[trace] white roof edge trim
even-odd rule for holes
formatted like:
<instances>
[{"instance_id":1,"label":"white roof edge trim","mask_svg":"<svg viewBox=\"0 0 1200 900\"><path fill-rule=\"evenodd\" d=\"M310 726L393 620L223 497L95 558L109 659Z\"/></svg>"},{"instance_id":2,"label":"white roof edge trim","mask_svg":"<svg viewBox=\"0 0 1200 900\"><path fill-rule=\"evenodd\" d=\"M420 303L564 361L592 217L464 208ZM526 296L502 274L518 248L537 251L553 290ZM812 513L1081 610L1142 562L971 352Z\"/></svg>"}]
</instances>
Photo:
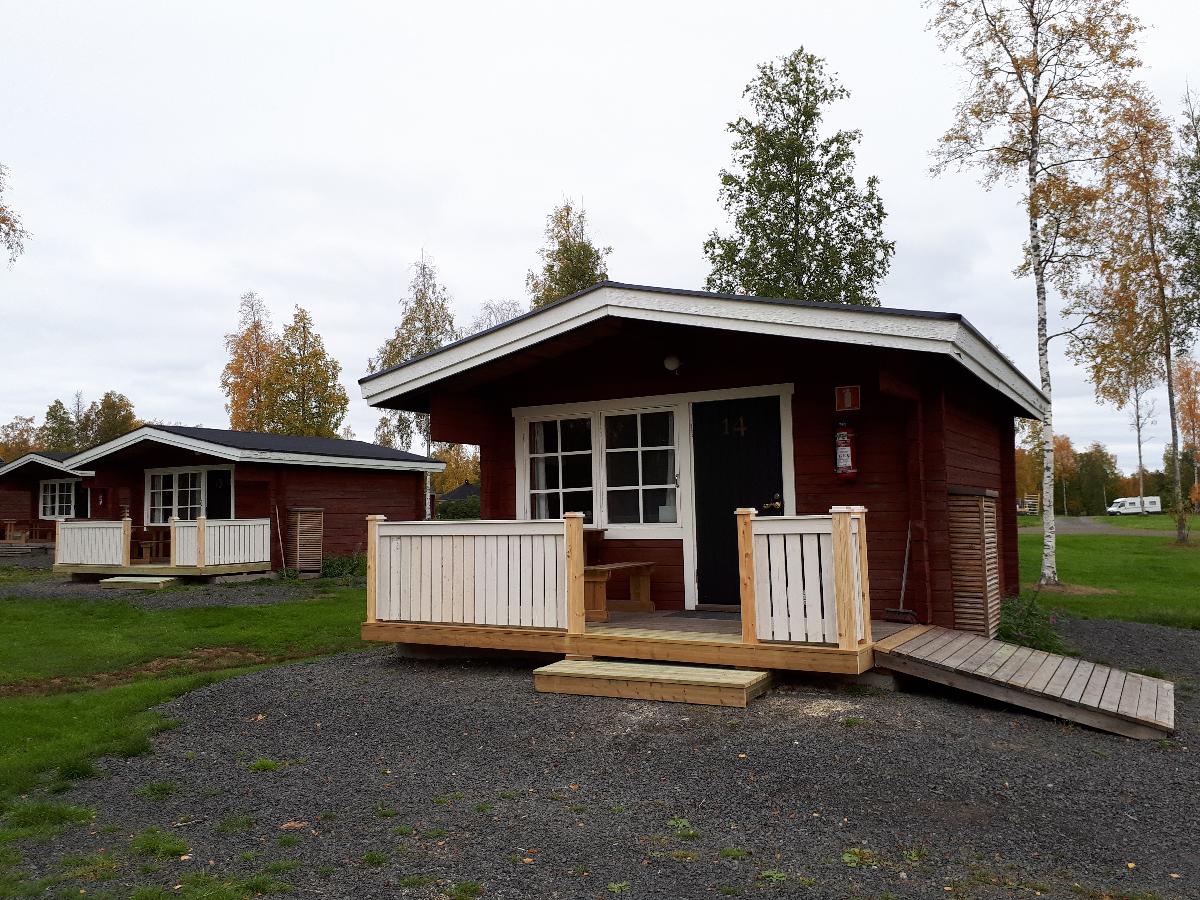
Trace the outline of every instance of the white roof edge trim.
<instances>
[{"instance_id":1,"label":"white roof edge trim","mask_svg":"<svg viewBox=\"0 0 1200 900\"><path fill-rule=\"evenodd\" d=\"M439 472L445 469L445 463L363 458L275 451L248 450L229 447L203 440L156 429L151 426L144 427L78 454L66 461L73 466L85 464L145 440L150 440L170 446L200 452L233 462L254 462L374 470Z\"/></svg>"},{"instance_id":2,"label":"white roof edge trim","mask_svg":"<svg viewBox=\"0 0 1200 900\"><path fill-rule=\"evenodd\" d=\"M950 356L1034 418L1043 419L1047 400L1042 393L1015 365L981 337L965 320L833 307L826 309L720 297L668 294L609 286L590 292L460 344L435 353L360 385L363 398L373 405L510 354L607 316L670 322L695 326L935 353Z\"/></svg>"},{"instance_id":3,"label":"white roof edge trim","mask_svg":"<svg viewBox=\"0 0 1200 900\"><path fill-rule=\"evenodd\" d=\"M30 463L37 463L60 471L70 476L79 477L86 477L92 475L92 472L76 470L67 466L64 461L54 460L36 453L30 453L0 467L0 476L20 468Z\"/></svg>"}]
</instances>

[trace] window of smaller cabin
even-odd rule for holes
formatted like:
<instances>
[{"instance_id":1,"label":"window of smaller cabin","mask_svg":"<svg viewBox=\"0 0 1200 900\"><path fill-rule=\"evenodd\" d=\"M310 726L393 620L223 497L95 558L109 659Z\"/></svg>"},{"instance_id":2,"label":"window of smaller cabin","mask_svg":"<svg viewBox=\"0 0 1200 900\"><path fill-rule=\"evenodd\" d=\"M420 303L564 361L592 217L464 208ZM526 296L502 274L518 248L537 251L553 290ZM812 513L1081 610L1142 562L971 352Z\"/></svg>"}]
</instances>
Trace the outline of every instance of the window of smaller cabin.
<instances>
[{"instance_id":1,"label":"window of smaller cabin","mask_svg":"<svg viewBox=\"0 0 1200 900\"><path fill-rule=\"evenodd\" d=\"M76 483L74 479L41 481L39 498L40 516L43 519L65 519L74 517L75 487Z\"/></svg>"},{"instance_id":2,"label":"window of smaller cabin","mask_svg":"<svg viewBox=\"0 0 1200 900\"><path fill-rule=\"evenodd\" d=\"M593 482L593 445L591 419L585 417L537 421L529 423L529 490L531 519L556 519L566 512L583 512L586 522L592 522L594 517Z\"/></svg>"}]
</instances>

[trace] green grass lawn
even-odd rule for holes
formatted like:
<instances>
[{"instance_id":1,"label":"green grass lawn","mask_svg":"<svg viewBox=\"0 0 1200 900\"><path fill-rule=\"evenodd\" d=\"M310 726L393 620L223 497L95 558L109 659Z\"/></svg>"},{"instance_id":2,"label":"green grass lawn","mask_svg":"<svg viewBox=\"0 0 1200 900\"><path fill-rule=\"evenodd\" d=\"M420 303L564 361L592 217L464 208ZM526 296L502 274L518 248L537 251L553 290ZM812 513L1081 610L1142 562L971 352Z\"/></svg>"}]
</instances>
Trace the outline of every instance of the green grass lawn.
<instances>
[{"instance_id":1,"label":"green grass lawn","mask_svg":"<svg viewBox=\"0 0 1200 900\"><path fill-rule=\"evenodd\" d=\"M40 783L51 785L90 774L92 760L102 755L128 755L146 751L150 735L171 724L150 708L203 685L246 671L247 661L259 664L360 648L359 628L364 612L364 590L325 585L315 598L254 607L218 607L149 611L120 600L0 600L0 735L0 802Z\"/></svg>"},{"instance_id":2,"label":"green grass lawn","mask_svg":"<svg viewBox=\"0 0 1200 900\"><path fill-rule=\"evenodd\" d=\"M1200 628L1200 539L1185 547L1176 546L1169 537L1128 535L1061 535L1057 537L1059 578L1065 583L1117 592L1073 595L1045 592L1040 598L1046 608L1060 608L1071 615L1083 618L1104 618L1154 623L1184 628ZM1032 586L1039 578L1042 536L1034 534L1019 535L1021 583Z\"/></svg>"},{"instance_id":3,"label":"green grass lawn","mask_svg":"<svg viewBox=\"0 0 1200 900\"><path fill-rule=\"evenodd\" d=\"M1019 528L1032 527L1041 527L1042 523L1041 516L1025 515L1017 515L1017 524Z\"/></svg>"},{"instance_id":4,"label":"green grass lawn","mask_svg":"<svg viewBox=\"0 0 1200 900\"><path fill-rule=\"evenodd\" d=\"M1141 530L1153 530L1174 531L1176 526L1174 518L1167 513L1156 513L1143 515L1102 516L1090 517L1094 521L1117 527ZM1195 531L1200 527L1200 516L1189 516L1189 531Z\"/></svg>"}]
</instances>

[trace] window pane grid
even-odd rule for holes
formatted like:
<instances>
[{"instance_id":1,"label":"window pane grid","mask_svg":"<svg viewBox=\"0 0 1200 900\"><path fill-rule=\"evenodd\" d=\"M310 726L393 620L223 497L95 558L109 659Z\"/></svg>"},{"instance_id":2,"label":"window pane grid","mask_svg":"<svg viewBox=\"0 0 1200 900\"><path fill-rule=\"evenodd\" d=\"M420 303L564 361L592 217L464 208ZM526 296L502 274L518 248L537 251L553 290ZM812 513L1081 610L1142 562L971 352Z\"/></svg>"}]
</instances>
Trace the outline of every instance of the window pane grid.
<instances>
[{"instance_id":1,"label":"window pane grid","mask_svg":"<svg viewBox=\"0 0 1200 900\"><path fill-rule=\"evenodd\" d=\"M569 418L531 422L529 426L529 479L528 492L531 517L535 519L560 518L564 512L583 512L588 523L593 517L592 435L590 418Z\"/></svg>"},{"instance_id":2,"label":"window pane grid","mask_svg":"<svg viewBox=\"0 0 1200 900\"><path fill-rule=\"evenodd\" d=\"M39 508L41 517L49 519L62 519L74 517L74 505L75 481L47 481L40 484L40 497Z\"/></svg>"},{"instance_id":3,"label":"window pane grid","mask_svg":"<svg viewBox=\"0 0 1200 900\"><path fill-rule=\"evenodd\" d=\"M615 524L672 524L678 521L676 505L676 449L674 445L674 414L671 410L650 412L605 414L605 464L608 522Z\"/></svg>"}]
</instances>

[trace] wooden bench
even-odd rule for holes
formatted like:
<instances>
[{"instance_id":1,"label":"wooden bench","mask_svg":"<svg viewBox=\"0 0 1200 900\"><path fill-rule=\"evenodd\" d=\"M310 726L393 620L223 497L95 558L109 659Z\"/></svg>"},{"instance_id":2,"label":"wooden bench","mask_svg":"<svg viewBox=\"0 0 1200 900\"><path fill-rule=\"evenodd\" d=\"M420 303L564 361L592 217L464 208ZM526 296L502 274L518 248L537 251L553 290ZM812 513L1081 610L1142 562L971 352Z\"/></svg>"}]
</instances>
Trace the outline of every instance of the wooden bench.
<instances>
[{"instance_id":1,"label":"wooden bench","mask_svg":"<svg viewBox=\"0 0 1200 900\"><path fill-rule=\"evenodd\" d=\"M626 611L652 612L654 608L650 598L650 577L654 568L654 563L640 562L619 562L585 566L584 579L585 621L607 622L609 617L609 603L607 597L607 585L614 571L628 572L630 585L630 597L628 601L615 601L613 607Z\"/></svg>"}]
</instances>

